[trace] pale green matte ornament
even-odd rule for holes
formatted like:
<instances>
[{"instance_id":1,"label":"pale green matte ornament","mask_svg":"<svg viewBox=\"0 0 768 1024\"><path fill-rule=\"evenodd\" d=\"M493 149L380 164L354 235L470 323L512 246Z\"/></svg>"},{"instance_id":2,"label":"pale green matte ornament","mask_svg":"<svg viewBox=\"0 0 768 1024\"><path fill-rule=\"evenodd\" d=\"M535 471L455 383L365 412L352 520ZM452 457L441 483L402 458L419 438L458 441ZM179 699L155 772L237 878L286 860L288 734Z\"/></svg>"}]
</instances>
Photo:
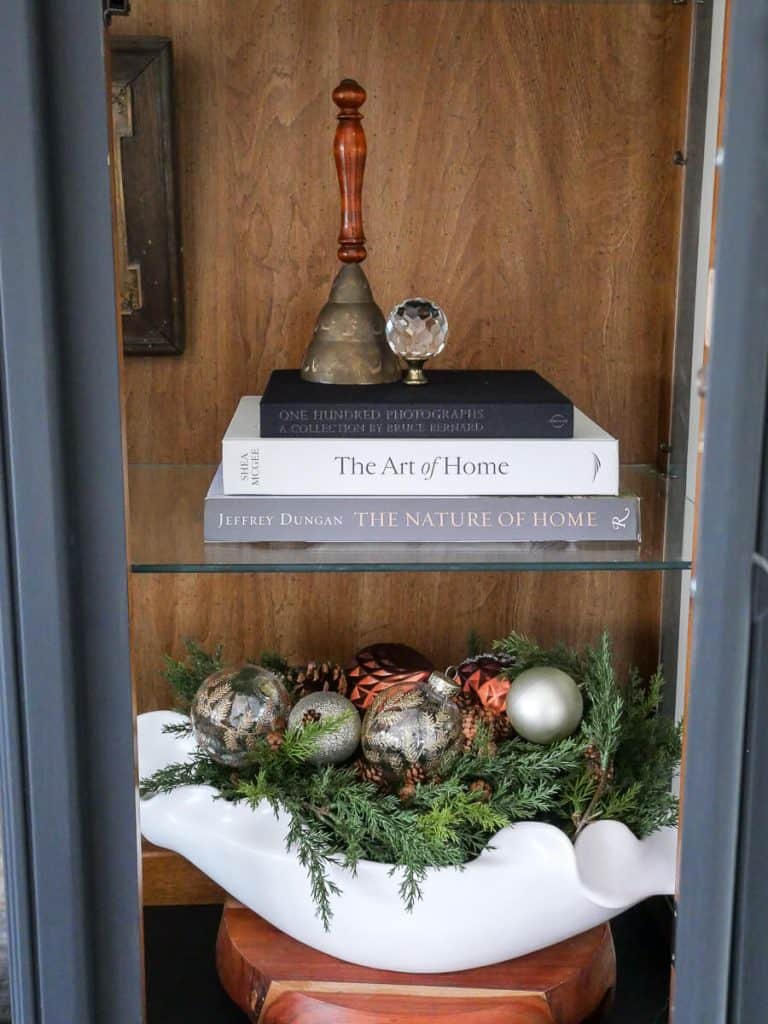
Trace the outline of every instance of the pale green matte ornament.
<instances>
[{"instance_id":1,"label":"pale green matte ornament","mask_svg":"<svg viewBox=\"0 0 768 1024\"><path fill-rule=\"evenodd\" d=\"M309 759L310 763L317 766L340 763L350 758L357 748L360 741L361 723L358 711L349 699L338 693L330 691L320 691L301 698L291 710L288 721L289 728L299 728L308 712L316 712L321 719L344 716L338 727L328 734L319 737L313 754Z\"/></svg>"},{"instance_id":2,"label":"pale green matte ornament","mask_svg":"<svg viewBox=\"0 0 768 1024\"><path fill-rule=\"evenodd\" d=\"M506 712L512 726L521 737L533 743L548 744L571 735L578 728L583 715L583 700L580 690L571 676L559 669L547 665L528 669L520 673L511 684L506 703Z\"/></svg>"}]
</instances>

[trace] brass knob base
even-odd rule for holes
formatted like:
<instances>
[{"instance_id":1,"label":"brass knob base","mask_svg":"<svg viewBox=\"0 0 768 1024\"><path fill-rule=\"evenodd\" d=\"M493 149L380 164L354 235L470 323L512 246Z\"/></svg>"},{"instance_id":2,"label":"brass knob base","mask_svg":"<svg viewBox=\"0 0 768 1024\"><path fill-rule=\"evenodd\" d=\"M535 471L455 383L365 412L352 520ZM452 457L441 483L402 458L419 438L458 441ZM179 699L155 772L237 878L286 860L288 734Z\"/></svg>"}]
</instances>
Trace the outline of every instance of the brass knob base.
<instances>
[{"instance_id":1,"label":"brass knob base","mask_svg":"<svg viewBox=\"0 0 768 1024\"><path fill-rule=\"evenodd\" d=\"M407 365L407 369L403 376L403 383L410 385L425 385L429 383L428 379L424 373L423 369L426 359L406 359Z\"/></svg>"}]
</instances>

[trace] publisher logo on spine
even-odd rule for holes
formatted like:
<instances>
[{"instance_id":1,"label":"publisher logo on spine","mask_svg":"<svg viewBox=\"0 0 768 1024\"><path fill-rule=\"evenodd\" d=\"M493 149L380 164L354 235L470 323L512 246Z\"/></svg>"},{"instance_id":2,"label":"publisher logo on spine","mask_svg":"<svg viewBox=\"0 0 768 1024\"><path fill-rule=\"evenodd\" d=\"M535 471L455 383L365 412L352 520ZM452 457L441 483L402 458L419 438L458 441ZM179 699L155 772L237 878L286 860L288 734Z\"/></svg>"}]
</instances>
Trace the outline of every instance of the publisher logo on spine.
<instances>
[{"instance_id":1,"label":"publisher logo on spine","mask_svg":"<svg viewBox=\"0 0 768 1024\"><path fill-rule=\"evenodd\" d=\"M550 418L548 422L553 429L558 430L562 430L567 425L568 421L567 417L561 413L555 413Z\"/></svg>"}]
</instances>

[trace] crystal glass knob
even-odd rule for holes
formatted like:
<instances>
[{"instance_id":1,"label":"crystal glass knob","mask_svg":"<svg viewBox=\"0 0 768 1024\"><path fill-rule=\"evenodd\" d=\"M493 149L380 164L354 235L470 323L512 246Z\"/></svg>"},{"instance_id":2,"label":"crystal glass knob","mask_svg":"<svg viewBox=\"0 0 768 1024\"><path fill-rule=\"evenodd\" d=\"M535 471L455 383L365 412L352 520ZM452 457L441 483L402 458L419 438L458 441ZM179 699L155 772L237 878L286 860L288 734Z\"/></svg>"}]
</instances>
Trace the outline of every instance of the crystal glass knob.
<instances>
[{"instance_id":1,"label":"crystal glass knob","mask_svg":"<svg viewBox=\"0 0 768 1024\"><path fill-rule=\"evenodd\" d=\"M422 367L426 361L442 352L448 336L448 321L444 311L435 303L425 298L411 298L395 306L387 317L386 332L388 343L393 352L409 365L403 379L405 383L415 385L428 383Z\"/></svg>"}]
</instances>

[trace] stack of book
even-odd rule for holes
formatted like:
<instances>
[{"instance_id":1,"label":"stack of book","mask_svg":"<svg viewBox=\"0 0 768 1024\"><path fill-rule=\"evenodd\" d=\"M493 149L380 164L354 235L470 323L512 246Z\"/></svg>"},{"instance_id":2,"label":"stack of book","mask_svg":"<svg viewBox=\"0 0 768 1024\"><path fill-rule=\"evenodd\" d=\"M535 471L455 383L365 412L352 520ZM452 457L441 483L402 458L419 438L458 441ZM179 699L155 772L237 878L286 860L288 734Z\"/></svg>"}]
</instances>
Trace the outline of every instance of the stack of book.
<instances>
[{"instance_id":1,"label":"stack of book","mask_svg":"<svg viewBox=\"0 0 768 1024\"><path fill-rule=\"evenodd\" d=\"M407 387L400 383L366 386L320 385L301 381L298 371L274 371L263 396L242 397L222 443L222 459L205 501L205 540L211 542L436 542L637 541L639 537L639 501L632 495L619 497L619 444L538 374L530 371L432 371L427 387Z\"/></svg>"}]
</instances>

